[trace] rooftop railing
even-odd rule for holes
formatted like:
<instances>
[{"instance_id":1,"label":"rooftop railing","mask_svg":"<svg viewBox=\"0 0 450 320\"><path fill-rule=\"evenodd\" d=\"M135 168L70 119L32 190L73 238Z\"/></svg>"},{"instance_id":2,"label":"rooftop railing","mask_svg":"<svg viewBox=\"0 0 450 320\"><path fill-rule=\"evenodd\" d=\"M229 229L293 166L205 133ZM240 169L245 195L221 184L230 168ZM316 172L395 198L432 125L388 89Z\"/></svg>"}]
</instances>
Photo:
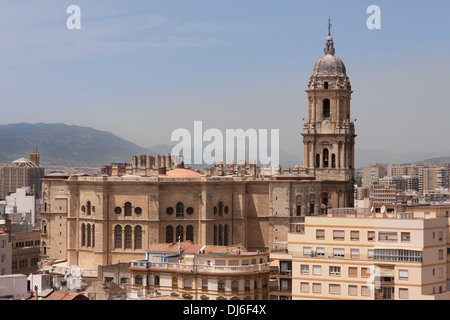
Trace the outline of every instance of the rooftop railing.
<instances>
[{"instance_id":1,"label":"rooftop railing","mask_svg":"<svg viewBox=\"0 0 450 320\"><path fill-rule=\"evenodd\" d=\"M229 266L207 265L194 265L190 264L170 263L162 263L150 262L142 260L136 260L131 262L131 268L138 269L158 269L191 272L219 273L237 273L260 272L266 272L270 271L269 263L256 264L252 265L240 266Z\"/></svg>"}]
</instances>

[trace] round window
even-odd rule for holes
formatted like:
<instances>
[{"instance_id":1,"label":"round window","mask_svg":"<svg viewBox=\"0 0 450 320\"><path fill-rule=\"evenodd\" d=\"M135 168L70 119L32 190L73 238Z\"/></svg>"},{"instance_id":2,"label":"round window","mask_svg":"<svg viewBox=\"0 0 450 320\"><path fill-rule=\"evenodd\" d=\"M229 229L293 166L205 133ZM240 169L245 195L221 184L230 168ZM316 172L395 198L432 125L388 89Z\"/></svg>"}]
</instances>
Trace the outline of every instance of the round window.
<instances>
[{"instance_id":1,"label":"round window","mask_svg":"<svg viewBox=\"0 0 450 320\"><path fill-rule=\"evenodd\" d=\"M140 215L142 213L142 209L140 207L136 207L134 210L135 214Z\"/></svg>"},{"instance_id":2,"label":"round window","mask_svg":"<svg viewBox=\"0 0 450 320\"><path fill-rule=\"evenodd\" d=\"M116 207L114 210L115 213L117 214L121 214L122 210L122 208L120 207Z\"/></svg>"},{"instance_id":3,"label":"round window","mask_svg":"<svg viewBox=\"0 0 450 320\"><path fill-rule=\"evenodd\" d=\"M186 211L188 215L189 214L190 215L194 213L194 209L192 207L188 207Z\"/></svg>"},{"instance_id":4,"label":"round window","mask_svg":"<svg viewBox=\"0 0 450 320\"><path fill-rule=\"evenodd\" d=\"M172 215L174 211L172 207L168 207L166 210L166 212L168 215Z\"/></svg>"}]
</instances>

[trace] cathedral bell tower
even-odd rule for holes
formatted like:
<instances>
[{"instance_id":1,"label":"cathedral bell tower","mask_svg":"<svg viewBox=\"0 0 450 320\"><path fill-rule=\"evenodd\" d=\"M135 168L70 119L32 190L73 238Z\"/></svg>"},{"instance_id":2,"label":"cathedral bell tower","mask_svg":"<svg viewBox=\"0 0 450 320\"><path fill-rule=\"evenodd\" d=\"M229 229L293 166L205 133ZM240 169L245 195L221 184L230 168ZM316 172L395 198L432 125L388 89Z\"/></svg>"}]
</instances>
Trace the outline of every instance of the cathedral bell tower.
<instances>
[{"instance_id":1,"label":"cathedral bell tower","mask_svg":"<svg viewBox=\"0 0 450 320\"><path fill-rule=\"evenodd\" d=\"M354 181L354 147L356 138L354 124L351 120L350 103L352 91L350 81L347 75L344 63L335 56L334 42L331 33L331 23L329 23L329 31L324 50L325 55L316 63L308 85L308 118L304 123L302 135L304 148L303 155L303 166L308 174L314 175L317 180Z\"/></svg>"}]
</instances>

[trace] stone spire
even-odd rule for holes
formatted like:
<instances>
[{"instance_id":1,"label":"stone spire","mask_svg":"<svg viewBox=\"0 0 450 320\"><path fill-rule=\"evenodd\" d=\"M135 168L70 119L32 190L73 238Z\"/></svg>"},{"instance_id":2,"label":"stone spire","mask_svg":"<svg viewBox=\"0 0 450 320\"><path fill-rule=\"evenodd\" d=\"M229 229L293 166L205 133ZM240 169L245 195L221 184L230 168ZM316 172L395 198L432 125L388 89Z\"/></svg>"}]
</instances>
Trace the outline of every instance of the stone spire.
<instances>
[{"instance_id":1,"label":"stone spire","mask_svg":"<svg viewBox=\"0 0 450 320\"><path fill-rule=\"evenodd\" d=\"M328 29L329 31L328 36L326 40L326 46L324 50L325 54L326 55L334 55L335 53L335 51L333 39L331 36L331 31L332 23L331 25L331 20L329 17L328 24Z\"/></svg>"}]
</instances>

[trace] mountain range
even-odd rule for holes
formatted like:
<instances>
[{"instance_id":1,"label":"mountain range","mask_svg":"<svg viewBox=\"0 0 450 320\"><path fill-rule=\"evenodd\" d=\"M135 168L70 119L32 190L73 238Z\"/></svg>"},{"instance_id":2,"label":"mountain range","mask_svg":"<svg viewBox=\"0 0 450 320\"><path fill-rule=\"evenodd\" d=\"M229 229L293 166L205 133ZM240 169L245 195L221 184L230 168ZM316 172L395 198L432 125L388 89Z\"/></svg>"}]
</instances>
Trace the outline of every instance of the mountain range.
<instances>
[{"instance_id":1,"label":"mountain range","mask_svg":"<svg viewBox=\"0 0 450 320\"><path fill-rule=\"evenodd\" d=\"M125 162L130 163L133 154L149 154L153 155L170 153L173 146L163 144L148 148L142 147L108 132L97 130L92 128L72 125L39 123L34 124L22 123L0 125L0 164L5 164L26 156L37 148L40 154L41 164L45 167L96 167L113 162ZM402 154L395 154L379 150L356 149L356 168L363 167L371 164L382 163L394 164L422 162L432 164L439 164L450 163L450 151L441 153L434 153L430 154L417 152ZM302 162L301 149L296 155L280 150L280 165L291 167Z\"/></svg>"}]
</instances>

